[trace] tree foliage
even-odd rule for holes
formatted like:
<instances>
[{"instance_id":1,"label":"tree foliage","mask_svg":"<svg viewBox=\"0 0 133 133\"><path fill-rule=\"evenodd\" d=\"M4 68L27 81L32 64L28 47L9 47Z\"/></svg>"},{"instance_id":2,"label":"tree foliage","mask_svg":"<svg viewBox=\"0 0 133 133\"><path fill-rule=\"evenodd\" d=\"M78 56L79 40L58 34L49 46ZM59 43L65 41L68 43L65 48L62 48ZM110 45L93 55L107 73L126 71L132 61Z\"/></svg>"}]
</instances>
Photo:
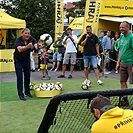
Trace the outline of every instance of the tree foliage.
<instances>
[{"instance_id":1,"label":"tree foliage","mask_svg":"<svg viewBox=\"0 0 133 133\"><path fill-rule=\"evenodd\" d=\"M7 10L5 11L11 15L11 16L22 19L26 20L26 27L30 29L31 31L32 36L33 36L37 39L39 39L40 35L45 33L49 33L50 35L54 36L54 35L55 11L54 3L49 0L8 0L8 3L7 0L4 0L3 2L4 4L2 5L1 3L1 8L3 5L3 8Z\"/></svg>"},{"instance_id":2,"label":"tree foliage","mask_svg":"<svg viewBox=\"0 0 133 133\"><path fill-rule=\"evenodd\" d=\"M85 9L86 0L81 0L77 2L73 2L74 5L80 9Z\"/></svg>"},{"instance_id":3,"label":"tree foliage","mask_svg":"<svg viewBox=\"0 0 133 133\"><path fill-rule=\"evenodd\" d=\"M70 16L74 18L76 17L83 16L84 16L85 8L86 0L81 0L77 2L73 2L73 5L75 5L75 8L70 9L66 9L66 11L69 15Z\"/></svg>"}]
</instances>

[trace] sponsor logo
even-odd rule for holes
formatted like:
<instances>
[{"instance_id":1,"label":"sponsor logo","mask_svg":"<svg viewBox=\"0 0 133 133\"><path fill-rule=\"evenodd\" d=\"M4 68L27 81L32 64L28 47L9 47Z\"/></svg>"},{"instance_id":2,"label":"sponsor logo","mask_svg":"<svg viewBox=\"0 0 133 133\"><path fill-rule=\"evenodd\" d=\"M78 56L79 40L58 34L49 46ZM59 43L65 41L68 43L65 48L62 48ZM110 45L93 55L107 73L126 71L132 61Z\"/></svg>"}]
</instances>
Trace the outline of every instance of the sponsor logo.
<instances>
[{"instance_id":1,"label":"sponsor logo","mask_svg":"<svg viewBox=\"0 0 133 133\"><path fill-rule=\"evenodd\" d=\"M57 18L56 22L59 24L62 24L62 16L61 7L61 3L62 2L58 1L56 7L57 5Z\"/></svg>"},{"instance_id":2,"label":"sponsor logo","mask_svg":"<svg viewBox=\"0 0 133 133\"><path fill-rule=\"evenodd\" d=\"M133 118L129 118L129 119L122 121L121 121L114 126L115 131L116 130L124 126L133 122Z\"/></svg>"},{"instance_id":3,"label":"sponsor logo","mask_svg":"<svg viewBox=\"0 0 133 133\"><path fill-rule=\"evenodd\" d=\"M87 17L86 22L88 22L93 23L93 22L97 23L99 19L100 10L101 4L101 2L98 2L96 5L96 1L90 1L88 15L88 19Z\"/></svg>"},{"instance_id":4,"label":"sponsor logo","mask_svg":"<svg viewBox=\"0 0 133 133\"><path fill-rule=\"evenodd\" d=\"M0 59L0 63L1 62L5 63L4 62L6 63L13 62L13 59Z\"/></svg>"},{"instance_id":5,"label":"sponsor logo","mask_svg":"<svg viewBox=\"0 0 133 133\"><path fill-rule=\"evenodd\" d=\"M96 1L90 1L89 7L88 18L85 20L88 22L93 23L94 16L96 4Z\"/></svg>"}]
</instances>

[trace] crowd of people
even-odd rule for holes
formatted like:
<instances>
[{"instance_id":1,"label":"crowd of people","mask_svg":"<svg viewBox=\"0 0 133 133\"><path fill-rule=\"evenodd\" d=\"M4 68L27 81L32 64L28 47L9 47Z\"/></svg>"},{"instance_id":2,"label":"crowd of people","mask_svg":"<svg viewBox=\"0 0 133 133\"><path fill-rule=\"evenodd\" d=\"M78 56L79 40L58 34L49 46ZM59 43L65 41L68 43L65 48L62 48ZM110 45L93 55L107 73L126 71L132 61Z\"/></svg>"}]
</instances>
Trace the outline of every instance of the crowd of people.
<instances>
[{"instance_id":1,"label":"crowd of people","mask_svg":"<svg viewBox=\"0 0 133 133\"><path fill-rule=\"evenodd\" d=\"M87 25L86 29L86 33L82 37L80 42L78 45L78 39L76 35L73 35L72 29L68 28L66 31L66 35L63 39L60 35L57 36L57 40L55 41L53 46L54 48L53 61L52 68L48 71L48 57L49 57L48 53L47 48L38 43L35 38L30 35L30 30L26 27L22 32L22 36L16 39L15 44L14 60L17 78L17 83L18 95L21 100L25 100L24 93L32 97L29 91L30 71L34 72L35 69L34 55L36 51L38 54L38 71L42 70L42 80L46 79L50 79L49 71L53 71L56 72L62 64L62 71L58 78L65 78L66 65L69 64L70 59L70 72L67 78L72 78L72 76L76 62L77 54L77 48L80 44L83 48L83 56L84 68L85 82L91 82L89 79L89 72L90 68L93 68L97 81L98 86L104 83L100 79L100 72L104 71L104 74L109 74L112 69L116 70L117 74L120 66L121 71L120 76L121 88L128 88L126 83L129 76L130 78L130 83L132 83L132 65L133 63L131 59L132 51L132 34L130 31L130 24L125 21L120 25L120 33L116 31L113 38L110 30L106 30L106 35L104 34L105 32L101 30L99 39L92 31L92 27ZM122 104L128 104L127 95L122 98L124 99ZM24 73L24 83L25 91L23 94L23 71ZM101 57L101 63L98 67L98 61ZM122 50L121 54L119 54L119 50ZM123 43L127 43L128 47ZM131 45L129 50L129 44ZM130 52L126 55L126 54L128 51ZM130 58L127 60L128 56ZM121 60L121 65L119 64ZM128 70L129 71L125 71L125 69Z\"/></svg>"},{"instance_id":2,"label":"crowd of people","mask_svg":"<svg viewBox=\"0 0 133 133\"><path fill-rule=\"evenodd\" d=\"M102 59L99 67L98 67L100 72L104 71L104 74L108 74L111 73L112 70L115 70L115 67L118 56L118 51L120 50L116 48L116 43L120 36L120 34L119 32L115 32L114 37L111 36L111 32L109 29L106 33L103 31L100 32L100 36L98 39L96 35L92 34L92 28L90 27L89 26L86 28L88 31L89 27L91 30L90 32L91 34L89 38L87 36L87 44L90 44L89 40L91 37L92 36L96 36L95 40L98 47L89 46L89 49L86 49L86 46L84 47L82 42L85 36L80 40L80 45L83 46L83 60L85 65L84 67L88 66L86 67L89 69L91 65L93 69L96 65L97 67L97 60L95 65L94 67L94 62L90 61L92 62L88 65L86 64L85 63L85 59L84 59L87 52L88 52L89 55L88 56L96 55L97 57ZM67 32L67 36L65 36L63 40L60 35L57 36L57 40L54 42L53 47L54 47L53 60L52 68L49 70L56 72L59 68L61 64L62 66L62 74L57 78L63 78L65 77L66 65L68 65L69 63L69 59L71 60L70 62L70 73L68 77L72 79L72 75L76 61L77 49L79 42L78 44L78 40L76 36L72 34L72 30L73 29L69 28L65 31ZM34 72L35 70L35 65L34 56L35 52L38 52L38 71L40 71L42 49L40 47L37 51L34 47L33 49L32 47L30 55L31 63L31 71ZM98 80L99 80L97 72L96 72L94 68L94 71ZM102 65L103 61L104 59L104 65ZM87 70L85 71L88 72L91 70ZM72 35L74 38L74 39L71 37ZM63 58L63 54L64 56L64 61ZM88 58L86 61L87 62L88 62ZM118 70L115 72L118 73ZM88 73L85 73L85 74L86 75ZM63 46L66 45L66 47ZM93 61L95 60L93 59L92 59ZM105 55L107 56L102 56ZM109 59L111 58L112 60Z\"/></svg>"},{"instance_id":3,"label":"crowd of people","mask_svg":"<svg viewBox=\"0 0 133 133\"><path fill-rule=\"evenodd\" d=\"M98 85L104 84L100 79L98 66L97 63L98 58L102 58L104 61L104 69L100 65L99 68L103 70L104 74L109 74L109 70L115 69L117 74L120 67L120 77L121 89L125 89L128 88L127 82L129 78L130 84L133 84L133 35L130 29L130 24L126 21L120 23L120 30L121 36L117 31L114 37L111 38L111 32L112 31L108 30L105 36L103 30L100 34L99 38L94 34L92 32L92 27L87 25L86 30L86 34L83 35L81 39L80 44L83 48L83 53L84 69L85 81L83 82L88 82L89 78L89 74L90 62L95 73ZM35 66L32 61L34 60L34 52L38 50L38 70L41 69L42 71L42 80L46 78L50 79L48 68L48 55L47 48L38 43L35 38L30 35L30 30L26 27L22 32L22 36L16 39L15 44L14 60L15 68L17 79L17 89L19 98L24 101L26 100L25 96L32 98L30 91L30 70L35 71ZM94 133L103 132L107 132L111 133L120 132L126 133L129 132L133 132L133 117L133 110L126 110L116 107L112 105L109 98L98 95L92 100L90 108L95 117L97 121L92 125L91 131ZM70 73L68 78L72 78L72 74L74 69L74 65L76 64L77 48L78 41L77 36L72 34L72 28L67 28L67 34L62 41L61 36L57 35L57 40L54 44L55 49L53 59L53 63L52 67L49 71L57 71L62 60L64 49L64 45L66 45L66 49L64 55L62 67L62 74L57 78L64 78L65 76L66 66L69 62L70 57ZM124 95L120 101L120 105L124 106L128 106L129 104L127 95ZM23 80L23 72L24 74L24 83ZM25 89L23 92L23 84ZM115 64L113 60L116 60ZM108 126L102 126L106 124Z\"/></svg>"}]
</instances>

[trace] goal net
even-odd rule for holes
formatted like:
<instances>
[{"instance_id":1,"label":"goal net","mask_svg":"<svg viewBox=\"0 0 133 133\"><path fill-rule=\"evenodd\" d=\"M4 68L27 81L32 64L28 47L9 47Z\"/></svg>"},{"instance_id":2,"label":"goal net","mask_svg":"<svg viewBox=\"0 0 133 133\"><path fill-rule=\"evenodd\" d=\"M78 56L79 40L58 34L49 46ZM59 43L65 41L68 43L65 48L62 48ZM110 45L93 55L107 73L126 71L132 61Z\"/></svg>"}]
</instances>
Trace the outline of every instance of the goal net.
<instances>
[{"instance_id":1,"label":"goal net","mask_svg":"<svg viewBox=\"0 0 133 133\"><path fill-rule=\"evenodd\" d=\"M110 98L112 104L116 106L120 106L119 103L123 95L128 95L129 105L130 106L121 106L121 108L125 108L132 109L133 107L133 89L127 89L123 90L113 90L103 91L91 92L75 93L65 94L59 95L51 99L50 103L48 105L42 121L38 130L38 133L90 133L90 131L91 127L95 120L94 116L93 115L90 111L90 106L91 100L99 94Z\"/></svg>"}]
</instances>

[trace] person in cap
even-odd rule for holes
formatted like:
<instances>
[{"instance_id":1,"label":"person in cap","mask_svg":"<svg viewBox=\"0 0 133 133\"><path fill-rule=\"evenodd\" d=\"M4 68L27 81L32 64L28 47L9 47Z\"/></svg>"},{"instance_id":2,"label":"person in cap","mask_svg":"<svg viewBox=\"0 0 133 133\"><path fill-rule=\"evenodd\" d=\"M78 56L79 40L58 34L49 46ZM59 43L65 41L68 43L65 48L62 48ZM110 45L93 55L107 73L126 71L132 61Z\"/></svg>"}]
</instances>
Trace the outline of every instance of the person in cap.
<instances>
[{"instance_id":1,"label":"person in cap","mask_svg":"<svg viewBox=\"0 0 133 133\"><path fill-rule=\"evenodd\" d=\"M62 39L60 35L57 35L57 39L54 44L53 46L55 49L54 48L53 61L52 68L49 70L52 71L56 72L58 69L60 65L60 63L62 60L62 56L64 49L64 45L62 43Z\"/></svg>"},{"instance_id":2,"label":"person in cap","mask_svg":"<svg viewBox=\"0 0 133 133\"><path fill-rule=\"evenodd\" d=\"M123 109L118 107L113 106L110 101L109 98L102 96L98 94L92 101L91 104L90 109L94 116L95 116L96 120L92 126L91 129L91 133L133 133L133 111L129 109Z\"/></svg>"}]
</instances>

